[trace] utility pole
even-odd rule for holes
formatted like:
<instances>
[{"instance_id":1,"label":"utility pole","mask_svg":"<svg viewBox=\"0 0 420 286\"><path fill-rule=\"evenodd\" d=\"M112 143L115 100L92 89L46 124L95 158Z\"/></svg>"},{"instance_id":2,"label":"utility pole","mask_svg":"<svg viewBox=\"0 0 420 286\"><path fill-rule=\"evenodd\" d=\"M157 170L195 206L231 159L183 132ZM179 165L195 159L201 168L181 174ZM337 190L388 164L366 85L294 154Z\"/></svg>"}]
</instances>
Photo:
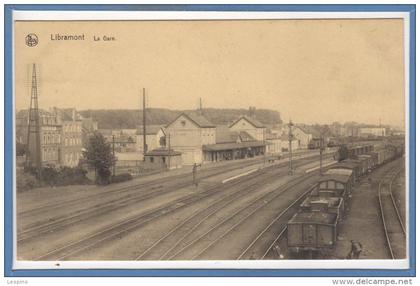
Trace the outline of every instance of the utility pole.
<instances>
[{"instance_id":1,"label":"utility pole","mask_svg":"<svg viewBox=\"0 0 420 286\"><path fill-rule=\"evenodd\" d=\"M146 95L145 88L143 88L143 160L144 162L146 158L145 156L147 152L147 146L146 137L147 139L146 132Z\"/></svg>"},{"instance_id":2,"label":"utility pole","mask_svg":"<svg viewBox=\"0 0 420 286\"><path fill-rule=\"evenodd\" d=\"M265 135L266 137L265 132L265 127L263 130L263 139L264 149L265 149L266 148L265 141L266 140ZM263 163L263 167L265 167L266 163L266 154L265 150L264 150L263 157L264 158Z\"/></svg>"},{"instance_id":3,"label":"utility pole","mask_svg":"<svg viewBox=\"0 0 420 286\"><path fill-rule=\"evenodd\" d=\"M322 177L323 173L323 153L325 149L325 143L324 136L326 131L324 127L322 131L321 130L320 141L320 174Z\"/></svg>"},{"instance_id":4,"label":"utility pole","mask_svg":"<svg viewBox=\"0 0 420 286\"><path fill-rule=\"evenodd\" d=\"M202 102L202 98L200 96L199 103L199 113L202 117L203 115Z\"/></svg>"},{"instance_id":5,"label":"utility pole","mask_svg":"<svg viewBox=\"0 0 420 286\"><path fill-rule=\"evenodd\" d=\"M42 179L42 170L41 137L40 119L38 105L37 77L36 76L36 66L37 65L33 64L32 75L32 81L31 94L30 107L28 113L28 119L27 142L27 147L28 153L26 156L25 163L26 167L31 167L34 165L36 166L38 179ZM35 140L33 143L33 138L30 138L35 134ZM35 145L31 148L31 144Z\"/></svg>"},{"instance_id":6,"label":"utility pole","mask_svg":"<svg viewBox=\"0 0 420 286\"><path fill-rule=\"evenodd\" d=\"M114 158L115 159L115 135L112 135L112 148L113 156ZM115 178L115 172L116 164L115 160L114 161L113 166L113 175Z\"/></svg>"},{"instance_id":7,"label":"utility pole","mask_svg":"<svg viewBox=\"0 0 420 286\"><path fill-rule=\"evenodd\" d=\"M170 150L171 152L170 138L170 134L168 131L168 169L170 170L171 157Z\"/></svg>"},{"instance_id":8,"label":"utility pole","mask_svg":"<svg viewBox=\"0 0 420 286\"><path fill-rule=\"evenodd\" d=\"M292 145L293 135L292 130L293 124L290 118L288 126L289 128L289 132L288 136L289 142L289 175L293 175L293 171L292 154L293 156Z\"/></svg>"}]
</instances>

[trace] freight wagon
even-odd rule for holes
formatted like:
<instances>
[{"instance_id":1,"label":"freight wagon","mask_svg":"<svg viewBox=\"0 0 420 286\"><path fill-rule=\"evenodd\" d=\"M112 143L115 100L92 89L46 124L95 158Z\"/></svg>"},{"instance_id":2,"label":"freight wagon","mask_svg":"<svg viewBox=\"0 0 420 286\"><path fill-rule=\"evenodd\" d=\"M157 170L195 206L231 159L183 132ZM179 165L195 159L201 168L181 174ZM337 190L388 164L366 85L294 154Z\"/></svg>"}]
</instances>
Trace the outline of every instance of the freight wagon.
<instances>
[{"instance_id":1,"label":"freight wagon","mask_svg":"<svg viewBox=\"0 0 420 286\"><path fill-rule=\"evenodd\" d=\"M287 228L287 234L289 255L293 257L294 256L306 255L308 253L311 255L313 251L321 251L331 249L333 249L336 243L337 234L338 214L333 213L314 211L303 211L295 214L288 223Z\"/></svg>"},{"instance_id":2,"label":"freight wagon","mask_svg":"<svg viewBox=\"0 0 420 286\"><path fill-rule=\"evenodd\" d=\"M300 206L300 210L305 211L316 211L323 212L334 213L338 215L338 219L341 220L344 216L345 215L344 210L344 205L343 198L335 197L324 198L320 197L307 197L302 203Z\"/></svg>"},{"instance_id":3,"label":"freight wagon","mask_svg":"<svg viewBox=\"0 0 420 286\"><path fill-rule=\"evenodd\" d=\"M345 208L348 202L353 185L364 175L375 168L402 155L404 151L404 145L402 144L388 145L377 150L373 150L373 145L353 146L350 150L351 159L346 159L329 168L324 175L319 179L317 183L310 188L309 195L303 202L300 207L300 211L292 217L287 226L288 251L290 255L303 254L309 253L311 256L314 251L319 252L334 248L336 243L336 238L338 234L339 221L343 219L345 215Z\"/></svg>"}]
</instances>

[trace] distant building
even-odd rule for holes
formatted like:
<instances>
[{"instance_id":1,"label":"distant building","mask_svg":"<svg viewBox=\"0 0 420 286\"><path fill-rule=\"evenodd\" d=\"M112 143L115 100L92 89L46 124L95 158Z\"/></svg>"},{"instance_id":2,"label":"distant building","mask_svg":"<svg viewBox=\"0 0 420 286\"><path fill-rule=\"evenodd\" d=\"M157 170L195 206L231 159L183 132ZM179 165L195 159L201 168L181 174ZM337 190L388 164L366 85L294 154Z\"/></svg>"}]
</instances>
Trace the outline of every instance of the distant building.
<instances>
[{"instance_id":1,"label":"distant building","mask_svg":"<svg viewBox=\"0 0 420 286\"><path fill-rule=\"evenodd\" d=\"M248 133L254 138L258 141L263 141L264 139L264 134L266 130L265 126L260 122L256 119L245 115L240 117L231 124L230 123L229 129L232 131L244 131Z\"/></svg>"},{"instance_id":2,"label":"distant building","mask_svg":"<svg viewBox=\"0 0 420 286\"><path fill-rule=\"evenodd\" d=\"M85 149L88 145L89 139L98 129L98 122L93 120L92 118L86 118L82 117L81 119L82 123L82 145Z\"/></svg>"},{"instance_id":3,"label":"distant building","mask_svg":"<svg viewBox=\"0 0 420 286\"><path fill-rule=\"evenodd\" d=\"M108 143L110 143L113 148L114 152L123 153L132 153L136 152L136 146L137 148L136 139L137 139L135 133L137 129L98 129L98 132L102 134ZM141 157L137 159L142 159Z\"/></svg>"},{"instance_id":4,"label":"distant building","mask_svg":"<svg viewBox=\"0 0 420 286\"><path fill-rule=\"evenodd\" d=\"M384 127L361 127L359 130L360 136L363 137L375 136L380 137L386 136L386 128Z\"/></svg>"},{"instance_id":5,"label":"distant building","mask_svg":"<svg viewBox=\"0 0 420 286\"><path fill-rule=\"evenodd\" d=\"M271 134L271 133L266 135L266 150L267 154L272 155L280 154L282 151L282 143L281 134L280 136L277 134Z\"/></svg>"},{"instance_id":6,"label":"distant building","mask_svg":"<svg viewBox=\"0 0 420 286\"><path fill-rule=\"evenodd\" d=\"M51 109L52 114L56 117L57 121L61 126L61 132L60 161L60 165L63 166L74 167L78 165L79 161L82 157L82 122L81 117L74 108L60 109L55 107Z\"/></svg>"},{"instance_id":7,"label":"distant building","mask_svg":"<svg viewBox=\"0 0 420 286\"><path fill-rule=\"evenodd\" d=\"M166 134L163 126L159 125L146 125L146 136L147 150L150 151L158 148L165 147L170 142L166 142ZM144 139L143 133L144 134L143 126L139 126L136 130L136 151L142 153L143 155L143 151L144 145L143 143Z\"/></svg>"},{"instance_id":8,"label":"distant building","mask_svg":"<svg viewBox=\"0 0 420 286\"><path fill-rule=\"evenodd\" d=\"M302 126L297 125L292 127L292 133L294 137L297 141L298 148L303 149L307 149L313 137L313 136L310 131L305 128Z\"/></svg>"},{"instance_id":9,"label":"distant building","mask_svg":"<svg viewBox=\"0 0 420 286\"><path fill-rule=\"evenodd\" d=\"M171 149L182 153L182 162L186 165L191 165L195 163L199 164L203 162L203 145L216 144L216 130L215 125L210 122L204 117L200 115L192 113L190 114L182 113L166 126L165 131L167 136L170 137L170 141Z\"/></svg>"}]
</instances>

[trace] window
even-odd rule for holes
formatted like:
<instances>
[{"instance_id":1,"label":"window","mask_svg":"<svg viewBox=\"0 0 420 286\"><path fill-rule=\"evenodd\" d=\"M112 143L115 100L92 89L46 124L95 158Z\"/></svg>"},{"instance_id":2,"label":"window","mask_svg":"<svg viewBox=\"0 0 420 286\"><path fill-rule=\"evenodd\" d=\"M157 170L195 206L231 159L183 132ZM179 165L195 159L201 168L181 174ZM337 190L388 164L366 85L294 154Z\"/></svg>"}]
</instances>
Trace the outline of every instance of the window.
<instances>
[{"instance_id":1,"label":"window","mask_svg":"<svg viewBox=\"0 0 420 286\"><path fill-rule=\"evenodd\" d=\"M183 121L182 119L181 124L183 127L186 125L186 121L184 120Z\"/></svg>"},{"instance_id":2,"label":"window","mask_svg":"<svg viewBox=\"0 0 420 286\"><path fill-rule=\"evenodd\" d=\"M335 182L333 181L329 181L328 184L328 189L335 189Z\"/></svg>"},{"instance_id":3,"label":"window","mask_svg":"<svg viewBox=\"0 0 420 286\"><path fill-rule=\"evenodd\" d=\"M153 163L154 161L154 157L150 157L150 162Z\"/></svg>"}]
</instances>

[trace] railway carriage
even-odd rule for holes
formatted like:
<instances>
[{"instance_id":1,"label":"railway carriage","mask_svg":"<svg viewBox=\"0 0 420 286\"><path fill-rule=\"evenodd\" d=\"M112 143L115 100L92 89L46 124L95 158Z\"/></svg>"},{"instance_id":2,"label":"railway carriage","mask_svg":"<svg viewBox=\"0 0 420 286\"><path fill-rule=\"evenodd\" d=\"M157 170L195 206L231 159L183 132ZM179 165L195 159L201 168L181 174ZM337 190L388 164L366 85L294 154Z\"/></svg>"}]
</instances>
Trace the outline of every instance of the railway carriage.
<instances>
[{"instance_id":1,"label":"railway carriage","mask_svg":"<svg viewBox=\"0 0 420 286\"><path fill-rule=\"evenodd\" d=\"M370 172L374 169L374 160L371 155L367 154L363 154L365 155L360 155L359 154L358 159L366 162L367 166L367 171Z\"/></svg>"},{"instance_id":2,"label":"railway carriage","mask_svg":"<svg viewBox=\"0 0 420 286\"><path fill-rule=\"evenodd\" d=\"M344 216L344 205L343 198L335 197L321 198L323 197L307 197L302 203L300 206L300 210L303 211L315 211L333 213L337 214L340 221Z\"/></svg>"},{"instance_id":3,"label":"railway carriage","mask_svg":"<svg viewBox=\"0 0 420 286\"><path fill-rule=\"evenodd\" d=\"M352 187L356 183L356 179L354 169L352 166L346 166L343 164L338 164L329 169L324 173L327 175L340 175L349 176Z\"/></svg>"},{"instance_id":4,"label":"railway carriage","mask_svg":"<svg viewBox=\"0 0 420 286\"><path fill-rule=\"evenodd\" d=\"M341 197L345 198L351 192L352 184L351 179L351 175L339 174L326 174L320 178L315 186L311 192L311 196L328 197Z\"/></svg>"},{"instance_id":5,"label":"railway carriage","mask_svg":"<svg viewBox=\"0 0 420 286\"><path fill-rule=\"evenodd\" d=\"M312 253L313 251L317 252L334 248L336 243L337 235L338 214L318 211L303 211L295 214L288 223L287 228L287 235L288 251L291 256L304 254L308 252Z\"/></svg>"}]
</instances>

